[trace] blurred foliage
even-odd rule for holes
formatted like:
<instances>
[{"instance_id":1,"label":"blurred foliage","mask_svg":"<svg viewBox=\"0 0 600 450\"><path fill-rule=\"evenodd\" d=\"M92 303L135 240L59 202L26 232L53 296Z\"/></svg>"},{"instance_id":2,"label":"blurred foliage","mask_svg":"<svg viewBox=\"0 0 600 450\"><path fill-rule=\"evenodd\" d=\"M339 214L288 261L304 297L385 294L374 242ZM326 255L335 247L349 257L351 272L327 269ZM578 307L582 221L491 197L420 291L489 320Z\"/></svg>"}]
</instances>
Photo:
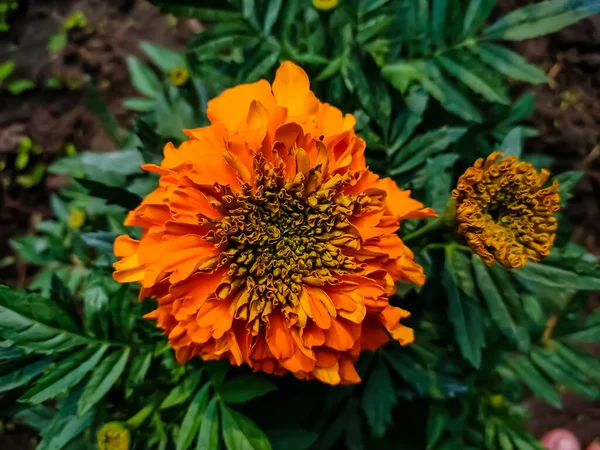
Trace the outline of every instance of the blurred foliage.
<instances>
[{"instance_id":1,"label":"blurred foliage","mask_svg":"<svg viewBox=\"0 0 600 450\"><path fill-rule=\"evenodd\" d=\"M10 241L20 260L40 269L26 292L0 287L0 415L40 430L39 449L95 449L97 432L107 423L120 422L131 434L131 449L411 449L542 449L541 445L524 430L528 411L521 405L528 392L558 408L563 389L600 400L600 362L587 353L583 344L600 341L600 313L585 314L586 293L600 289L600 268L595 257L569 241L569 223L561 216L558 242L548 259L513 270L487 266L456 240L452 230L441 227L426 235L423 221L409 221L401 233L427 271L428 283L419 290L400 284L401 304L413 313L407 324L415 329L416 343L403 349L392 343L376 353L363 353L357 367L363 381L360 385L331 387L286 377L265 377L221 361L178 364L164 337L142 315L152 309L152 299L139 303L135 286L120 286L112 280L113 241L118 234L137 233L122 226L126 213L157 186L157 176L141 171L141 164L160 162L164 143L186 139L181 130L206 125L206 101L234 84L272 78L279 61L291 60L306 68L317 96L357 116L357 132L368 141L368 164L381 175L388 175L442 215L456 179L474 160L498 149L532 162L538 167L550 164L549 158L523 154L523 142L537 133L525 123L536 101L530 92L514 100L510 94L511 82L547 83L547 74L498 42L525 39L550 33L600 11L599 3L589 0L553 0L532 4L491 21L495 0L345 0L332 10L317 11L310 0L236 0L222 1L152 0L166 13L200 20L207 28L192 38L181 55L144 41L140 46L151 66L132 56L127 59L131 80L139 95L122 103L137 114L131 130L122 130L94 88L88 87L88 103L120 150L112 153L79 152L54 162L47 170L74 178L70 185L51 198L52 217L37 223L36 232ZM582 174L569 172L557 175L564 204ZM1 65L0 76L4 80L13 68Z\"/></svg>"}]
</instances>

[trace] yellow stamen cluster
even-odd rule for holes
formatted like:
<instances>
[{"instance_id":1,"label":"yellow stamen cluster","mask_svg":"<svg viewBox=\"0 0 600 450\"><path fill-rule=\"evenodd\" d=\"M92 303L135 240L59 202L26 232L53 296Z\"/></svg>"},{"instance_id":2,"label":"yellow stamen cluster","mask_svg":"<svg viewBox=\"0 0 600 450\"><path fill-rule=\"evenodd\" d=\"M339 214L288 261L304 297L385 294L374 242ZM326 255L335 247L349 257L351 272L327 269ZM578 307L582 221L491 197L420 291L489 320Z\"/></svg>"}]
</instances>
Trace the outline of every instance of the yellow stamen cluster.
<instances>
[{"instance_id":1,"label":"yellow stamen cluster","mask_svg":"<svg viewBox=\"0 0 600 450\"><path fill-rule=\"evenodd\" d=\"M516 157L509 157L502 159L503 154L495 151L484 161L482 157L460 177L456 188L452 193L456 203L456 219L458 223L458 232L464 236L469 246L490 266L495 260L508 268L522 267L528 260L537 261L548 254L556 236L557 220L552 215L559 210L558 182L554 182L550 187L542 188L549 176L549 172L543 169L539 174L530 163L518 161Z\"/></svg>"},{"instance_id":2,"label":"yellow stamen cluster","mask_svg":"<svg viewBox=\"0 0 600 450\"><path fill-rule=\"evenodd\" d=\"M122 422L110 422L101 427L97 434L97 442L99 450L129 450L130 444L130 432Z\"/></svg>"}]
</instances>

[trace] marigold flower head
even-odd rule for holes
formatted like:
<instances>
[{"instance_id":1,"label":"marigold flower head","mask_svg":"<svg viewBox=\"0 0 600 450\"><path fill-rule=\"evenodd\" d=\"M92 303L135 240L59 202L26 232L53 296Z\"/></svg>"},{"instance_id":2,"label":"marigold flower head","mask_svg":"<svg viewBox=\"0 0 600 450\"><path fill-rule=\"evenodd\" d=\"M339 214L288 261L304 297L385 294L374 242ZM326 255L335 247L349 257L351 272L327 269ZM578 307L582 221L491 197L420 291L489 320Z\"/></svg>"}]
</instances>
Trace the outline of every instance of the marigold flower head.
<instances>
[{"instance_id":1,"label":"marigold flower head","mask_svg":"<svg viewBox=\"0 0 600 450\"><path fill-rule=\"evenodd\" d=\"M109 422L100 428L97 434L97 442L99 450L129 450L130 444L130 432L122 422Z\"/></svg>"},{"instance_id":2,"label":"marigold flower head","mask_svg":"<svg viewBox=\"0 0 600 450\"><path fill-rule=\"evenodd\" d=\"M522 267L528 260L537 261L548 254L556 236L557 221L553 214L559 210L558 182L553 182L550 187L542 188L550 173L544 169L539 174L530 163L520 162L513 156L502 159L503 153L494 151L485 161L481 158L459 178L457 188L451 193L456 202L456 220L458 224L458 232L464 236L469 246L489 265L496 261L508 268Z\"/></svg>"},{"instance_id":3,"label":"marigold flower head","mask_svg":"<svg viewBox=\"0 0 600 450\"><path fill-rule=\"evenodd\" d=\"M172 84L176 86L180 86L185 84L187 81L189 77L189 73L187 69L183 67L181 68L177 68L171 71L170 74L170 79Z\"/></svg>"},{"instance_id":4,"label":"marigold flower head","mask_svg":"<svg viewBox=\"0 0 600 450\"><path fill-rule=\"evenodd\" d=\"M413 331L399 322L410 313L389 304L388 297L394 293L396 280L424 284L424 272L397 234L400 220L433 216L435 212L410 197L410 191L400 191L391 179L381 179L365 167L365 142L354 133L355 118L319 101L310 90L307 74L295 64L283 62L272 86L265 80L230 88L208 103L207 113L211 126L185 131L189 138L178 149L168 143L161 166L147 164L144 168L161 176L159 186L128 216L126 224L144 229L140 241L122 235L115 242L115 254L122 259L115 264L115 279L120 282L139 282L142 286L140 297L157 297L159 307L147 316L164 329L180 363L197 354L205 359L227 358L234 365L247 364L255 370L278 374L290 371L300 378L315 378L330 384L360 382L353 364L362 349L376 349L392 338L405 345L413 341Z\"/></svg>"},{"instance_id":5,"label":"marigold flower head","mask_svg":"<svg viewBox=\"0 0 600 450\"><path fill-rule=\"evenodd\" d=\"M317 9L326 11L334 8L338 5L339 1L340 0L312 0L313 6Z\"/></svg>"}]
</instances>

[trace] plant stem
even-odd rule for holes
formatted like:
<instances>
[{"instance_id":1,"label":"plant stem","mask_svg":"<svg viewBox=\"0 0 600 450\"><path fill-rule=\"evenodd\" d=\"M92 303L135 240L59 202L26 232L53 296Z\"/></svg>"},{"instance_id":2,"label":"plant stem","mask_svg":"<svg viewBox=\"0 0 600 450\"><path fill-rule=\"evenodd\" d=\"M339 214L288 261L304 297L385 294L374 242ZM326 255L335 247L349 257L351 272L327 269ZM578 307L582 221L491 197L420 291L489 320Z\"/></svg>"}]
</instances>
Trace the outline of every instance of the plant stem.
<instances>
[{"instance_id":1,"label":"plant stem","mask_svg":"<svg viewBox=\"0 0 600 450\"><path fill-rule=\"evenodd\" d=\"M424 226L405 236L401 238L404 243L408 243L409 241L414 240L425 235L438 230L444 226L443 221L444 220L438 219L437 220L430 222Z\"/></svg>"}]
</instances>

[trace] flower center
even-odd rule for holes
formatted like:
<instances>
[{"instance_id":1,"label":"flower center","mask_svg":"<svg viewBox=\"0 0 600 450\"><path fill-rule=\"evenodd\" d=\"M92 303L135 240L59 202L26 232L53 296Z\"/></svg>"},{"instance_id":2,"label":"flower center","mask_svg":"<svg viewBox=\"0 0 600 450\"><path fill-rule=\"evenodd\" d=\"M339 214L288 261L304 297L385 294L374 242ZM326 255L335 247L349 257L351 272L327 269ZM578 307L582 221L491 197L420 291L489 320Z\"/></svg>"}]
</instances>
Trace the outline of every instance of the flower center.
<instances>
[{"instance_id":1,"label":"flower center","mask_svg":"<svg viewBox=\"0 0 600 450\"><path fill-rule=\"evenodd\" d=\"M319 286L337 283L336 275L361 270L354 257L343 254L342 247L352 247L358 236L348 219L365 202L360 194L355 196L344 194L341 190L352 181L352 175L335 176L321 184L319 169L312 169L307 176L299 172L292 182L286 178L284 164L275 167L260 156L254 159L255 183L242 185L240 193L226 192L222 199L228 211L215 230L215 244L221 247L229 262L229 275L232 279L230 292L244 288L248 295L249 314L247 318L250 322L259 315L263 318L276 307L285 311L298 304L302 284Z\"/></svg>"}]
</instances>

